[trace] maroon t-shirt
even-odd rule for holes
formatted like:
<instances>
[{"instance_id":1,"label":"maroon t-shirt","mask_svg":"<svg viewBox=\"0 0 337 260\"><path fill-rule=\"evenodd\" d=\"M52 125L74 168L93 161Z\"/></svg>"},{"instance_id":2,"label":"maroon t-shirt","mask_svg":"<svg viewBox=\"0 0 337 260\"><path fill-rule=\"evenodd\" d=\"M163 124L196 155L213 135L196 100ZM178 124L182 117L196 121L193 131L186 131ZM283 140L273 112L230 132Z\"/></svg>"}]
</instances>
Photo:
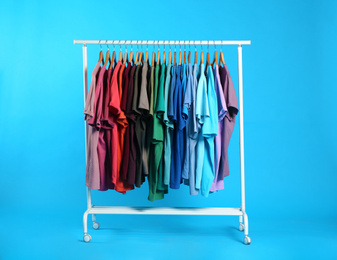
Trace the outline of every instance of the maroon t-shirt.
<instances>
[{"instance_id":1,"label":"maroon t-shirt","mask_svg":"<svg viewBox=\"0 0 337 260\"><path fill-rule=\"evenodd\" d=\"M121 104L121 109L125 112L126 112L127 100L128 96L129 80L129 79L131 68L132 67L130 63L128 62L127 61L127 66L124 71L122 84L123 84L122 88L123 88Z\"/></svg>"}]
</instances>

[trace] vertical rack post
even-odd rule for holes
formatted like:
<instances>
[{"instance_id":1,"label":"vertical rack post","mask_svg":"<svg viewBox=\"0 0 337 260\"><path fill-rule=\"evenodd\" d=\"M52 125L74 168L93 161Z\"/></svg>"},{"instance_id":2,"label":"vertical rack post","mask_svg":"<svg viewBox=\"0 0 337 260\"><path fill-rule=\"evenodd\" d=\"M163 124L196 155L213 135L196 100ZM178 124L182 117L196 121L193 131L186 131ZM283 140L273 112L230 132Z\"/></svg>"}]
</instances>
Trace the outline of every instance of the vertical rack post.
<instances>
[{"instance_id":1,"label":"vertical rack post","mask_svg":"<svg viewBox=\"0 0 337 260\"><path fill-rule=\"evenodd\" d=\"M245 178L244 157L244 134L243 105L243 86L242 65L242 47L240 43L238 46L238 69L239 91L239 112L240 142L240 160L241 182L241 209L244 214L245 214Z\"/></svg>"},{"instance_id":2,"label":"vertical rack post","mask_svg":"<svg viewBox=\"0 0 337 260\"><path fill-rule=\"evenodd\" d=\"M84 107L86 102L88 91L88 86L87 67L87 47L84 43L82 48L83 50L83 77L84 95ZM85 160L87 165L87 145L88 139L87 141L88 125L86 120L85 123ZM88 209L91 208L91 193L89 188L87 188L87 207Z\"/></svg>"}]
</instances>

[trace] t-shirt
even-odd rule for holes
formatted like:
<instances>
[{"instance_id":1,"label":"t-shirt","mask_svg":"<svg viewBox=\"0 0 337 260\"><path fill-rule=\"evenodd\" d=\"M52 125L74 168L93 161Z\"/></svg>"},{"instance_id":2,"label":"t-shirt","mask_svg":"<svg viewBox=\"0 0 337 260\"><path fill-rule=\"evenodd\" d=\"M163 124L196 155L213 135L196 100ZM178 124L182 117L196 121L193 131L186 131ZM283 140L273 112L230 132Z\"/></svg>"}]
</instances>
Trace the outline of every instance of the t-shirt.
<instances>
[{"instance_id":1,"label":"t-shirt","mask_svg":"<svg viewBox=\"0 0 337 260\"><path fill-rule=\"evenodd\" d=\"M218 132L218 109L216 92L214 86L214 79L213 72L211 66L207 66L207 95L209 110L209 117L205 121L202 128L202 134L205 139L205 152L203 166L201 188L201 194L206 197L208 197L210 189L214 179L215 174L214 161L214 139Z\"/></svg>"},{"instance_id":2,"label":"t-shirt","mask_svg":"<svg viewBox=\"0 0 337 260\"><path fill-rule=\"evenodd\" d=\"M159 78L160 66L158 63L155 67L155 73L153 93L153 105L154 109L153 124L153 135L151 144L149 166L149 195L148 199L151 201L159 200L164 198L165 191L158 189L159 177L159 173L162 169L159 167L161 163L162 158L163 146L163 129L162 124L160 120L157 116L157 110L156 110L158 98L159 86ZM165 65L161 68L165 70Z\"/></svg>"},{"instance_id":3,"label":"t-shirt","mask_svg":"<svg viewBox=\"0 0 337 260\"><path fill-rule=\"evenodd\" d=\"M178 64L177 68L175 78L176 76L176 83L174 91L173 100L173 114L169 115L172 119L175 125L174 126L172 142L171 164L170 185L171 189L177 189L180 187L180 183L182 183L182 167L184 151L184 143L183 130L185 126L185 119L182 112L183 94L183 90L181 78L181 74L182 66Z\"/></svg>"},{"instance_id":4,"label":"t-shirt","mask_svg":"<svg viewBox=\"0 0 337 260\"><path fill-rule=\"evenodd\" d=\"M188 110L188 119L186 125L186 131L187 135L186 139L188 139L187 146L185 153L184 165L183 167L188 173L189 178L184 180L184 183L190 187L190 195L196 195L199 193L195 186L196 178L195 174L196 174L195 170L196 166L196 147L198 134L198 130L196 117L195 112L195 104L197 88L198 84L197 77L197 65L193 66L190 62L188 72L188 77L186 89L184 99L184 105Z\"/></svg>"},{"instance_id":5,"label":"t-shirt","mask_svg":"<svg viewBox=\"0 0 337 260\"><path fill-rule=\"evenodd\" d=\"M100 188L100 178L98 157L97 150L98 136L98 132L95 127L89 126L87 130L87 146L86 169L86 180L85 182L87 187L91 189L96 189L96 190ZM94 105L96 85L97 80L100 69L100 63L98 62L92 71L90 88L86 100L84 112L85 117L83 118L88 122L94 115Z\"/></svg>"},{"instance_id":6,"label":"t-shirt","mask_svg":"<svg viewBox=\"0 0 337 260\"><path fill-rule=\"evenodd\" d=\"M123 155L122 166L123 164L121 175L126 178L128 183L134 185L135 183L136 177L137 151L136 147L135 124L135 116L132 108L132 104L134 92L134 78L135 74L136 66L137 65L133 64L130 72L130 76L128 88L128 92L126 108L126 116L128 120L128 126L126 130L125 137L125 141ZM131 63L130 66L131 68Z\"/></svg>"},{"instance_id":7,"label":"t-shirt","mask_svg":"<svg viewBox=\"0 0 337 260\"><path fill-rule=\"evenodd\" d=\"M136 174L135 183L136 187L140 187L145 180L145 176L143 173L143 161L142 156L144 140L142 140L143 132L141 118L142 112L138 109L138 105L139 95L141 87L142 81L142 65L138 64L136 68L135 74L134 85L134 92L132 106L133 111L135 118L135 122L136 156L137 159L136 164Z\"/></svg>"},{"instance_id":8,"label":"t-shirt","mask_svg":"<svg viewBox=\"0 0 337 260\"><path fill-rule=\"evenodd\" d=\"M115 190L119 192L124 193L129 190L133 189L133 185L128 184L128 183L121 178L120 177L121 168L124 145L124 138L126 129L128 125L128 123L127 119L123 110L120 110L120 112L117 118L118 134L117 156L117 176ZM125 63L123 63L120 68L118 76L118 91L120 102L121 103L122 102L123 90L123 75L125 68Z\"/></svg>"},{"instance_id":9,"label":"t-shirt","mask_svg":"<svg viewBox=\"0 0 337 260\"><path fill-rule=\"evenodd\" d=\"M101 121L102 128L105 129L103 138L106 146L105 169L105 187L108 189L112 189L115 187L114 186L112 182L112 164L111 157L112 159L111 150L111 142L112 128L116 126L114 126L112 117L109 111L110 93L110 86L112 74L112 69L108 69L107 74L106 80L103 81L107 84L102 85L104 86L103 93L103 118ZM100 135L101 133L103 131L100 131Z\"/></svg>"},{"instance_id":10,"label":"t-shirt","mask_svg":"<svg viewBox=\"0 0 337 260\"><path fill-rule=\"evenodd\" d=\"M121 112L120 105L120 101L118 89L118 74L121 64L120 60L115 66L111 80L110 87L110 98L109 109L110 109L115 127L113 127L111 137L111 145L112 177L112 181L115 186L116 186L117 181L118 163L118 127L117 122L118 116Z\"/></svg>"},{"instance_id":11,"label":"t-shirt","mask_svg":"<svg viewBox=\"0 0 337 260\"><path fill-rule=\"evenodd\" d=\"M187 180L189 179L188 174L189 174L187 164L185 166L186 157L189 156L189 149L186 148L189 147L189 138L187 137L188 125L187 127L188 114L188 110L186 106L184 104L184 99L186 91L187 85L188 73L188 66L185 62L182 66L182 71L181 76L182 80L181 99L181 103L178 104L181 108L181 115L184 123L183 134L183 144L181 144L183 153L182 158L183 158L182 165L182 179L186 179Z\"/></svg>"},{"instance_id":12,"label":"t-shirt","mask_svg":"<svg viewBox=\"0 0 337 260\"><path fill-rule=\"evenodd\" d=\"M198 137L196 148L196 178L195 189L201 189L201 184L203 169L204 158L205 148L205 142L202 130L203 125L210 116L208 101L207 94L207 83L205 75L205 65L201 63L199 74L200 74L198 84L196 98L196 115L198 128L197 133L198 133Z\"/></svg>"},{"instance_id":13,"label":"t-shirt","mask_svg":"<svg viewBox=\"0 0 337 260\"><path fill-rule=\"evenodd\" d=\"M235 123L235 119L238 112L238 106L237 99L233 83L227 65L223 67L220 66L219 71L221 84L223 89L225 99L227 106L228 111L225 116L224 125L224 129L222 137L222 145L221 149L222 153L221 157L220 166L219 176L222 178L229 175L228 153L228 149L229 143L234 127Z\"/></svg>"},{"instance_id":14,"label":"t-shirt","mask_svg":"<svg viewBox=\"0 0 337 260\"><path fill-rule=\"evenodd\" d=\"M157 125L156 134L156 138L157 140L161 140L162 142L163 147L161 151L161 156L159 168L158 179L158 184L157 189L160 190L166 191L168 190L168 186L164 184L164 134L165 136L164 131L165 125L163 121L163 119L165 111L165 88L164 90L165 85L166 69L166 65L164 62L161 66L159 83L158 94L156 102L156 115L158 124Z\"/></svg>"},{"instance_id":15,"label":"t-shirt","mask_svg":"<svg viewBox=\"0 0 337 260\"><path fill-rule=\"evenodd\" d=\"M224 189L224 183L223 178L219 178L219 168L221 156L221 139L223 132L223 120L227 111L226 101L225 100L223 91L220 80L218 64L213 69L214 80L215 84L214 84L217 97L218 111L218 134L215 138L215 176L210 191L214 192L218 190Z\"/></svg>"},{"instance_id":16,"label":"t-shirt","mask_svg":"<svg viewBox=\"0 0 337 260\"><path fill-rule=\"evenodd\" d=\"M139 103L143 102L142 107L143 106L141 119L143 148L142 152L143 168L143 174L146 176L149 172L149 152L151 144L152 139L153 127L153 93L154 85L155 67L146 64L146 70L144 70L145 64L143 68L142 81L142 86L141 86L144 98L140 98Z\"/></svg>"},{"instance_id":17,"label":"t-shirt","mask_svg":"<svg viewBox=\"0 0 337 260\"><path fill-rule=\"evenodd\" d=\"M104 134L104 129L102 128L101 121L103 117L103 91L104 77L106 74L106 68L104 65L100 70L95 91L94 112L94 116L87 121L89 125L96 128L95 135L98 135L98 139L96 149L94 152L97 153L99 166L100 182L100 186L99 190L103 191L107 189L105 185L105 163L106 147L103 136Z\"/></svg>"},{"instance_id":18,"label":"t-shirt","mask_svg":"<svg viewBox=\"0 0 337 260\"><path fill-rule=\"evenodd\" d=\"M172 64L170 62L167 66L165 84L164 90L164 94L165 110L163 115L164 131L164 167L163 165L164 171L164 183L165 185L169 185L170 181L170 176L171 154L171 139L172 131L174 126L168 116L169 114L168 112L171 88L172 83L171 76L173 72Z\"/></svg>"},{"instance_id":19,"label":"t-shirt","mask_svg":"<svg viewBox=\"0 0 337 260\"><path fill-rule=\"evenodd\" d=\"M131 62L127 62L127 65L125 69L123 74L122 87L123 91L121 104L121 108L125 113L126 109L128 96L128 90L130 77L130 73L132 65L129 63Z\"/></svg>"}]
</instances>

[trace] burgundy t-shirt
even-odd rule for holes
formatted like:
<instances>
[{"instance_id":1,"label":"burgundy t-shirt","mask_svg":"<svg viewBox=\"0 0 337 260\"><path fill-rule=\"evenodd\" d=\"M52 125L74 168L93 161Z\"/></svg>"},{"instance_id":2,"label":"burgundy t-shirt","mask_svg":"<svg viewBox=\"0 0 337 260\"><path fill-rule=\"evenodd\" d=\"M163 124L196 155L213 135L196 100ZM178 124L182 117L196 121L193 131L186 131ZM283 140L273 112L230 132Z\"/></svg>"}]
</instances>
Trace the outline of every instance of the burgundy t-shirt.
<instances>
[{"instance_id":1,"label":"burgundy t-shirt","mask_svg":"<svg viewBox=\"0 0 337 260\"><path fill-rule=\"evenodd\" d=\"M111 143L112 129L114 126L112 116L109 112L109 105L110 99L109 101L110 93L110 83L112 75L112 69L108 69L106 74L107 74L106 80L104 80L103 91L104 100L103 101L103 115L102 126L104 130L104 131L101 132L104 133L103 138L106 145L105 169L105 188L108 189L113 189L114 187L112 180L111 171L112 173L112 166Z\"/></svg>"},{"instance_id":2,"label":"burgundy t-shirt","mask_svg":"<svg viewBox=\"0 0 337 260\"><path fill-rule=\"evenodd\" d=\"M226 63L223 67L219 66L219 71L221 84L223 89L224 95L226 102L228 111L225 116L224 121L224 131L222 131L221 150L221 156L219 170L219 175L222 178L229 175L228 151L229 144L235 124L235 119L238 112L238 106L237 99L233 83L228 69Z\"/></svg>"}]
</instances>

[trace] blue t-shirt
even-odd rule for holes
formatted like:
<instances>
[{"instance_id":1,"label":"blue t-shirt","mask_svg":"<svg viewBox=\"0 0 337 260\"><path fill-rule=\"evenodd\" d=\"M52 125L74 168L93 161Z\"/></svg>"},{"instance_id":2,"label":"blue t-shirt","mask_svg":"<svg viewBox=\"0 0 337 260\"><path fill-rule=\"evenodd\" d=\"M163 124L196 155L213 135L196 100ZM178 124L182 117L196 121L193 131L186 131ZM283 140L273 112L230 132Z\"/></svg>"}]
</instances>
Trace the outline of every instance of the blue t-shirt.
<instances>
[{"instance_id":1,"label":"blue t-shirt","mask_svg":"<svg viewBox=\"0 0 337 260\"><path fill-rule=\"evenodd\" d=\"M183 151L182 172L182 179L188 179L188 167L185 166L186 157L189 156L188 149L189 142L189 138L187 138L188 130L188 122L187 124L188 117L188 113L189 113L187 108L185 105L185 95L187 86L188 74L188 67L186 63L185 62L182 66L181 76L182 82L182 88L181 92L182 96L181 102L182 101L179 105L182 109L182 116L184 120L185 123L183 131Z\"/></svg>"},{"instance_id":2,"label":"blue t-shirt","mask_svg":"<svg viewBox=\"0 0 337 260\"><path fill-rule=\"evenodd\" d=\"M184 151L184 141L183 130L185 127L186 122L182 112L183 96L183 90L181 78L181 72L182 66L178 64L176 72L176 83L174 92L173 97L173 103L174 107L173 112L173 116L172 118L174 123L174 127L172 139L171 165L170 182L170 187L173 189L179 189L180 185L182 182L182 166Z\"/></svg>"}]
</instances>

